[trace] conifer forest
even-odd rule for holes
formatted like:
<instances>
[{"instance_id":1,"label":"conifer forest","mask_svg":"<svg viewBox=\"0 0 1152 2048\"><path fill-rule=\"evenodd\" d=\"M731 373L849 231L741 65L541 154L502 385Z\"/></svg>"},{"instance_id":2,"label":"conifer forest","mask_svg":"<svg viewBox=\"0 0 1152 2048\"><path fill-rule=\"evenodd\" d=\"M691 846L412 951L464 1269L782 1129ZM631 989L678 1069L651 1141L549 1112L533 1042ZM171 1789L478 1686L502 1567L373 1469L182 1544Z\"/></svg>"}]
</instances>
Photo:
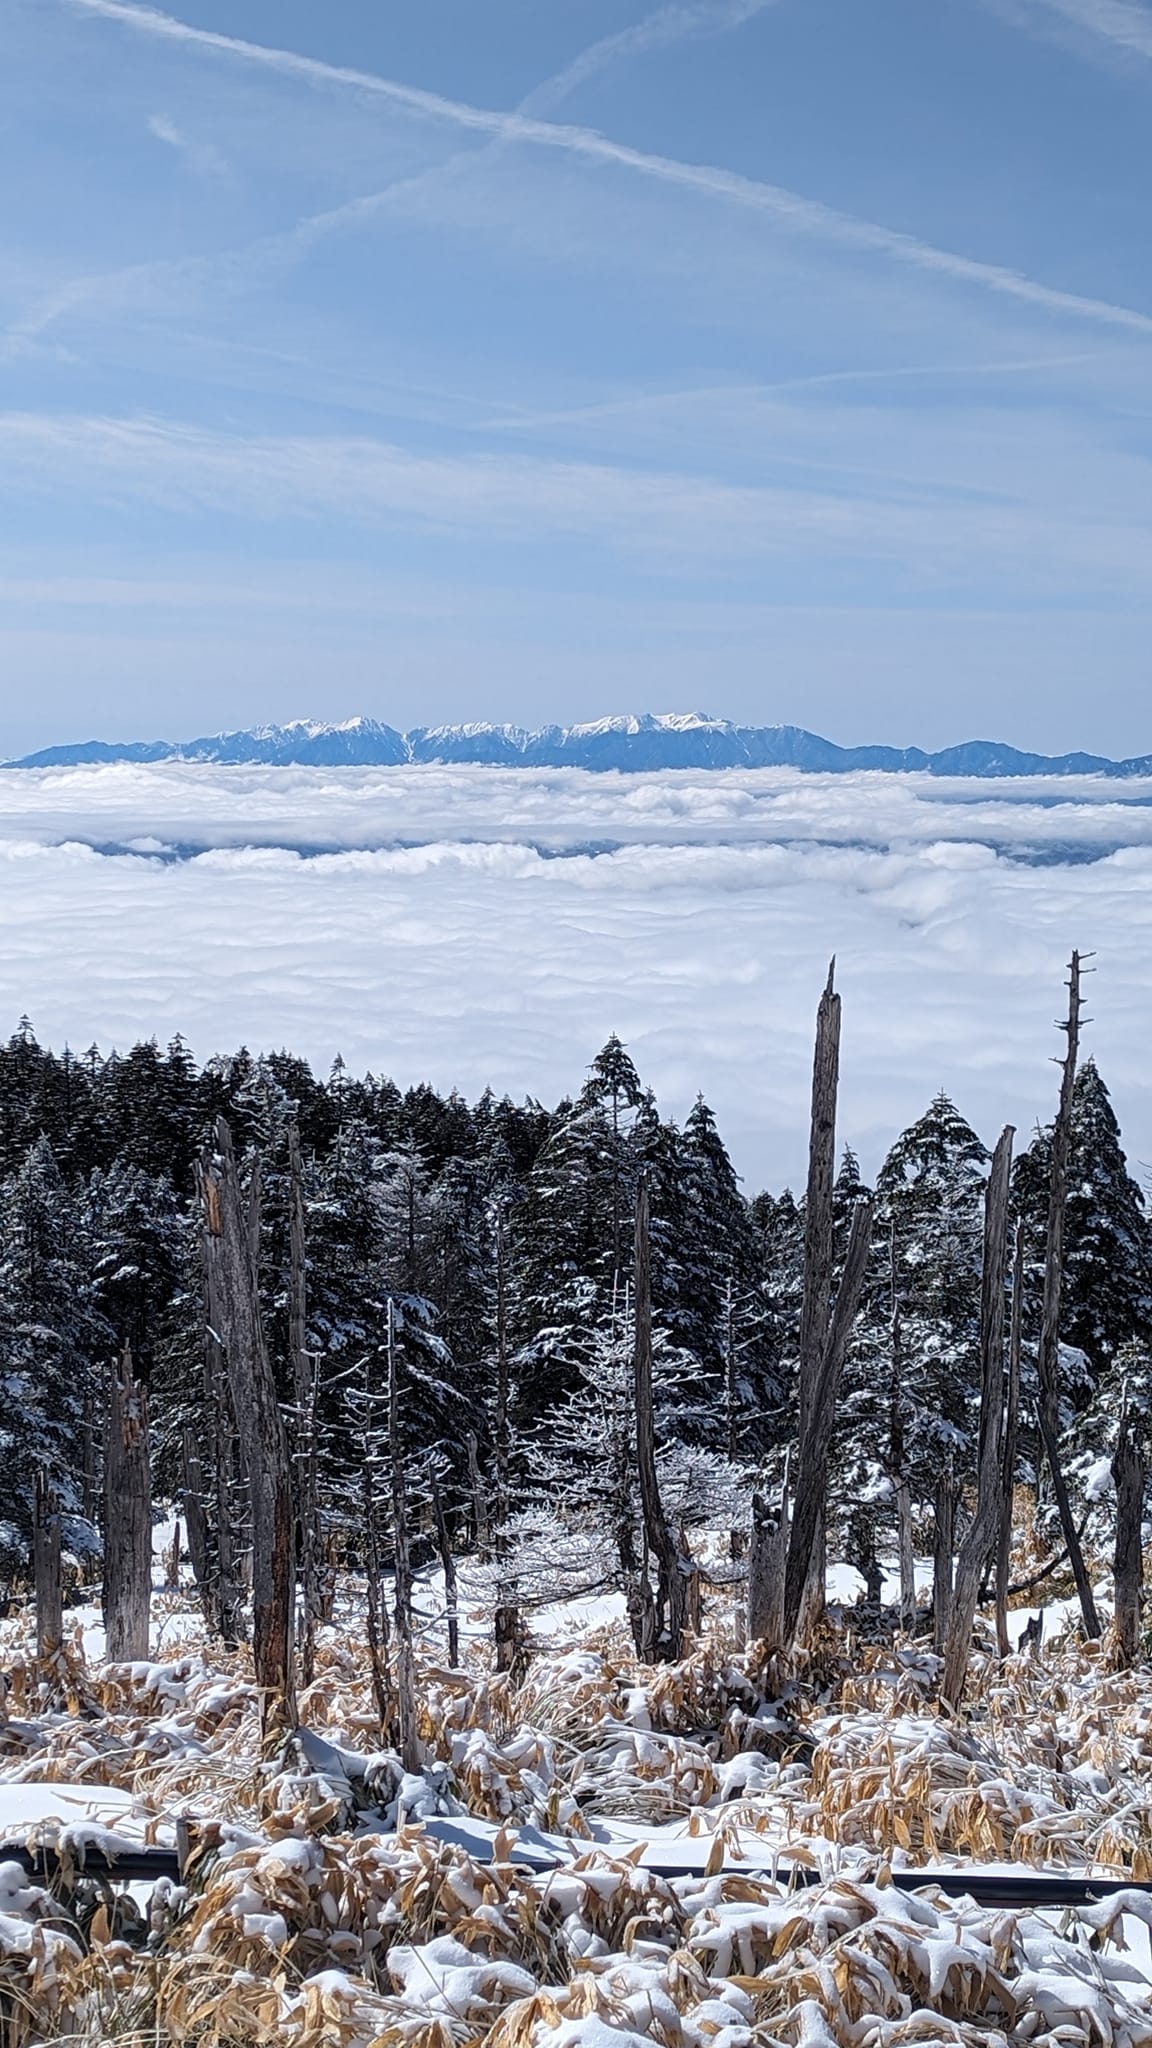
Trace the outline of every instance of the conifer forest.
<instances>
[{"instance_id":1,"label":"conifer forest","mask_svg":"<svg viewBox=\"0 0 1152 2048\"><path fill-rule=\"evenodd\" d=\"M1047 1125L980 1134L944 1091L893 1141L871 1185L837 1134L842 1009L833 968L815 1010L808 1176L801 1189L744 1189L706 1101L671 1123L616 1036L559 1104L459 1096L243 1050L198 1064L183 1041L80 1056L42 1046L25 1020L0 1051L0 1565L2 1589L0 2000L6 2042L529 2044L677 2048L1152 2039L1143 1970L1124 1959L1152 1925L1151 1685L1142 1594L1152 1381L1152 1224L1102 1075L1084 1045L1082 962L1072 955Z\"/></svg>"}]
</instances>

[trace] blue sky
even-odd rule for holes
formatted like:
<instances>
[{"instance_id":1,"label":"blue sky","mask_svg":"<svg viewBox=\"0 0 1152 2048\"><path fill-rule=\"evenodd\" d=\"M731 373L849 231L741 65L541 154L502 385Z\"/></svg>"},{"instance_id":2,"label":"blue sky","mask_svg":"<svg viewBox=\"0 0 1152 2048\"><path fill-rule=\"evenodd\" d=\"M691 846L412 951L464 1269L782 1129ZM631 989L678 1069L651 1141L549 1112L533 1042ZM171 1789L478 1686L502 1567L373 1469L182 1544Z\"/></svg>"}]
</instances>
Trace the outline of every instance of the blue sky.
<instances>
[{"instance_id":1,"label":"blue sky","mask_svg":"<svg viewBox=\"0 0 1152 2048\"><path fill-rule=\"evenodd\" d=\"M178 736L266 718L367 712L401 725L460 718L573 719L646 706L800 722L837 737L942 744L981 733L1041 747L1147 751L1152 585L1152 244L1152 8L1121 0L688 0L649 10L612 0L187 0L176 16L107 0L1 0L0 169L8 199L0 232L0 753L87 734Z\"/></svg>"}]
</instances>

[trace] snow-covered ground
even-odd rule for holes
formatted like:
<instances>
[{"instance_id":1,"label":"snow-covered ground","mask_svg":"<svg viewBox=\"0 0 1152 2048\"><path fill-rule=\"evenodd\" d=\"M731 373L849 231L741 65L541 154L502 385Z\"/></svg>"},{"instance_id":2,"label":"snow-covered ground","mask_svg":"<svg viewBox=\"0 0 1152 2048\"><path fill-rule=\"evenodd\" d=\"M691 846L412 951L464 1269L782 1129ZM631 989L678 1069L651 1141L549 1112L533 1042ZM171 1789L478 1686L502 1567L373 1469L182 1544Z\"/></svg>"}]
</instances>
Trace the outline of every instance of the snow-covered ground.
<instances>
[{"instance_id":1,"label":"snow-covered ground","mask_svg":"<svg viewBox=\"0 0 1152 2048\"><path fill-rule=\"evenodd\" d=\"M467 768L226 770L170 765L0 773L0 1028L26 1012L45 1041L126 1046L142 1034L184 1034L197 1053L288 1045L324 1070L338 1050L351 1065L477 1095L486 1086L554 1101L571 1089L611 1030L621 1034L668 1112L682 1115L703 1088L750 1183L777 1185L801 1175L813 1007L833 951L846 1003L842 1129L869 1165L943 1084L983 1132L1049 1115L1063 966L1072 945L1096 952L1088 1049L1098 1055L1134 1155L1152 1157L1152 1092L1144 1052L1152 954L1152 785L1093 781L953 782L921 776L801 776L780 769L625 776Z\"/></svg>"}]
</instances>

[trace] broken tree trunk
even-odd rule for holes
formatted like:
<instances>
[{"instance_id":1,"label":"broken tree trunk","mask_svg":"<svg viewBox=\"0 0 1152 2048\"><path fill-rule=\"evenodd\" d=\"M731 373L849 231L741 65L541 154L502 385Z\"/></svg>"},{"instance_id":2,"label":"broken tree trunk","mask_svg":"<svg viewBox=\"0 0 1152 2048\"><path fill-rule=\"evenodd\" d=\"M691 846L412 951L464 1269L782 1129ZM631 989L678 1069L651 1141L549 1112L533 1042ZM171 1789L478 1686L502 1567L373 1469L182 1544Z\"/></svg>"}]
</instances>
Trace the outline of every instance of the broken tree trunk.
<instances>
[{"instance_id":1,"label":"broken tree trunk","mask_svg":"<svg viewBox=\"0 0 1152 2048\"><path fill-rule=\"evenodd\" d=\"M841 999L834 989L835 961L833 957L818 1008L811 1094L809 1159L805 1203L804 1273L799 1342L798 1408L799 1412L798 1466L801 1474L808 1460L807 1441L818 1396L828 1338L833 1291L833 1200L841 1027ZM802 1612L806 1631L817 1623L824 1607L825 1561L824 1504L822 1500L811 1551Z\"/></svg>"},{"instance_id":2,"label":"broken tree trunk","mask_svg":"<svg viewBox=\"0 0 1152 2048\"><path fill-rule=\"evenodd\" d=\"M1010 1652L1007 1622L1016 1465L1023 1320L1025 1245L1025 1226L1022 1218L1017 1224L1013 1270L1007 1389L1001 1463L1001 1519L998 1534L995 1575L995 1605L998 1654L1004 1659Z\"/></svg>"},{"instance_id":3,"label":"broken tree trunk","mask_svg":"<svg viewBox=\"0 0 1152 2048\"><path fill-rule=\"evenodd\" d=\"M828 1469L840 1380L848 1344L863 1293L871 1241L873 1204L869 1199L855 1204L842 1277L829 1323L819 1376L814 1387L806 1435L802 1440L786 1566L784 1600L784 1640L788 1645L796 1641L810 1583L813 1558L822 1531L826 1502Z\"/></svg>"},{"instance_id":4,"label":"broken tree trunk","mask_svg":"<svg viewBox=\"0 0 1152 2048\"><path fill-rule=\"evenodd\" d=\"M1138 1428L1125 1401L1112 1462L1112 1471L1116 1492L1116 1513L1114 1563L1114 1661L1120 1669L1130 1668L1139 1656L1143 1568L1141 1535L1147 1470L1146 1457Z\"/></svg>"},{"instance_id":5,"label":"broken tree trunk","mask_svg":"<svg viewBox=\"0 0 1152 2048\"><path fill-rule=\"evenodd\" d=\"M251 1513L251 1572L253 1607L253 1656L256 1682L261 1690L265 1739L269 1744L296 1725L292 1675L292 1624L294 1580L292 1487L287 1447L261 1314L254 1248L257 1242L255 1180L247 1204L243 1199L230 1129L222 1118L217 1120L215 1152L201 1157L202 1237L208 1269L214 1275L224 1315L224 1342L232 1406L248 1476Z\"/></svg>"},{"instance_id":6,"label":"broken tree trunk","mask_svg":"<svg viewBox=\"0 0 1152 2048\"><path fill-rule=\"evenodd\" d=\"M1053 1129L1041 1332L1038 1352L1039 1424L1064 1538L1072 1566L1086 1637L1099 1638L1100 1626L1059 1456L1059 1412L1060 1378L1059 1339L1064 1267L1064 1240L1072 1130L1072 1117L1082 1009L1080 954L1074 950L1070 960L1068 1020L1061 1026L1067 1037L1057 1117Z\"/></svg>"},{"instance_id":7,"label":"broken tree trunk","mask_svg":"<svg viewBox=\"0 0 1152 2048\"><path fill-rule=\"evenodd\" d=\"M431 1497L439 1554L444 1575L445 1593L445 1611L448 1645L448 1661L451 1669L458 1670L460 1659L458 1582L450 1530L444 1508L439 1482L434 1476L431 1481Z\"/></svg>"},{"instance_id":8,"label":"broken tree trunk","mask_svg":"<svg viewBox=\"0 0 1152 2048\"><path fill-rule=\"evenodd\" d=\"M305 1200L298 1127L294 1119L288 1126L289 1194L289 1345L294 1387L294 1469L296 1504L297 1547L302 1594L299 1622L300 1683L308 1686L314 1677L316 1633L320 1625L322 1600L319 1565L323 1549L323 1531L320 1518L316 1439L316 1369L307 1341L307 1281Z\"/></svg>"},{"instance_id":9,"label":"broken tree trunk","mask_svg":"<svg viewBox=\"0 0 1152 2048\"><path fill-rule=\"evenodd\" d=\"M504 1212L497 1211L495 1227L496 1297L496 1397L494 1423L495 1489L492 1518L494 1555L498 1566L494 1618L494 1638L497 1671L506 1672L515 1669L523 1652L525 1630L509 1568L508 1514L511 1453L511 1368L507 1308L507 1262Z\"/></svg>"},{"instance_id":10,"label":"broken tree trunk","mask_svg":"<svg viewBox=\"0 0 1152 2048\"><path fill-rule=\"evenodd\" d=\"M937 1654L943 1654L948 1639L953 1603L953 1574L956 1492L954 1474L950 1460L938 1478L934 1506L933 1584L933 1626L934 1648Z\"/></svg>"},{"instance_id":11,"label":"broken tree trunk","mask_svg":"<svg viewBox=\"0 0 1152 2048\"><path fill-rule=\"evenodd\" d=\"M636 1202L633 1289L634 1299L633 1389L635 1413L637 1470L646 1546L656 1565L657 1579L650 1658L674 1662L684 1656L689 1623L689 1595L692 1566L674 1537L661 1502L656 1461L653 1386L649 1196L646 1180L641 1176Z\"/></svg>"},{"instance_id":12,"label":"broken tree trunk","mask_svg":"<svg viewBox=\"0 0 1152 2048\"><path fill-rule=\"evenodd\" d=\"M126 1345L112 1379L105 1444L103 1609L109 1662L143 1661L149 1656L152 1577L152 1512L148 1392L134 1376L131 1349Z\"/></svg>"},{"instance_id":13,"label":"broken tree trunk","mask_svg":"<svg viewBox=\"0 0 1152 2048\"><path fill-rule=\"evenodd\" d=\"M1008 1125L1002 1133L993 1156L985 1203L980 1332L981 1386L976 1507L960 1548L949 1630L944 1655L941 1695L953 1708L958 1708L964 1689L972 1631L983 1575L1001 1526L1002 1437L1004 1408L1004 1333L1008 1240L1008 1213L1014 1128Z\"/></svg>"},{"instance_id":14,"label":"broken tree trunk","mask_svg":"<svg viewBox=\"0 0 1152 2048\"><path fill-rule=\"evenodd\" d=\"M407 1498L402 1437L398 1347L396 1342L394 1301L389 1297L387 1308L388 1419L394 1567L394 1615L396 1634L396 1690L400 1757L406 1772L419 1772L423 1761L418 1730L412 1620L412 1576L409 1551Z\"/></svg>"},{"instance_id":15,"label":"broken tree trunk","mask_svg":"<svg viewBox=\"0 0 1152 2048\"><path fill-rule=\"evenodd\" d=\"M33 1562L38 1663L45 1667L59 1665L63 1646L62 1538L59 1504L46 1472L41 1468L36 1473L34 1497Z\"/></svg>"},{"instance_id":16,"label":"broken tree trunk","mask_svg":"<svg viewBox=\"0 0 1152 2048\"><path fill-rule=\"evenodd\" d=\"M753 1494L748 1583L747 1630L750 1642L762 1641L773 1648L783 1641L783 1600L790 1522L788 1487L785 1479L778 1510L760 1494Z\"/></svg>"},{"instance_id":17,"label":"broken tree trunk","mask_svg":"<svg viewBox=\"0 0 1152 2048\"><path fill-rule=\"evenodd\" d=\"M184 1423L182 1444L183 1466L183 1506L192 1571L206 1621L210 1627L218 1626L209 1567L208 1530L204 1506L204 1485L202 1464L194 1444L190 1424Z\"/></svg>"},{"instance_id":18,"label":"broken tree trunk","mask_svg":"<svg viewBox=\"0 0 1152 2048\"><path fill-rule=\"evenodd\" d=\"M211 1615L226 1650L235 1650L243 1637L242 1599L237 1568L232 1489L234 1441L224 1337L227 1311L222 1297L219 1260L209 1255L208 1245L219 1226L219 1205L216 1186L201 1182L202 1210L200 1221L201 1270L204 1316L204 1408L213 1497L213 1546L211 1554Z\"/></svg>"}]
</instances>

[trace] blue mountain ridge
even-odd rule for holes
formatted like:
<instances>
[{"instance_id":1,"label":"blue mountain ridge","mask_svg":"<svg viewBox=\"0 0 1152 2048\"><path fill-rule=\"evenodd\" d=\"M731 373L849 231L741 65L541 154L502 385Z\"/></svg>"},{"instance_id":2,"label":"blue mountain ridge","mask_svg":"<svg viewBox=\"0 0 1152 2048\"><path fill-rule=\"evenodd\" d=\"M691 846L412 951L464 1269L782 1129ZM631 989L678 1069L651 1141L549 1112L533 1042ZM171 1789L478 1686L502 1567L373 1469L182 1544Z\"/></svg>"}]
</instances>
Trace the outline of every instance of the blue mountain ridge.
<instances>
[{"instance_id":1,"label":"blue mountain ridge","mask_svg":"<svg viewBox=\"0 0 1152 2048\"><path fill-rule=\"evenodd\" d=\"M46 748L4 764L11 768L45 768L112 763L197 762L227 765L387 766L414 763L579 768L585 770L639 772L684 768L791 767L806 772L841 773L866 770L983 778L1094 775L1119 778L1152 775L1152 753L1119 761L1083 752L1052 756L1024 751L991 741L975 740L935 752L880 746L844 747L793 725L752 726L693 713L624 715L566 727L553 724L533 731L507 724L483 723L419 727L405 733L363 716L339 723L298 720L178 742L109 742L94 740Z\"/></svg>"}]
</instances>

